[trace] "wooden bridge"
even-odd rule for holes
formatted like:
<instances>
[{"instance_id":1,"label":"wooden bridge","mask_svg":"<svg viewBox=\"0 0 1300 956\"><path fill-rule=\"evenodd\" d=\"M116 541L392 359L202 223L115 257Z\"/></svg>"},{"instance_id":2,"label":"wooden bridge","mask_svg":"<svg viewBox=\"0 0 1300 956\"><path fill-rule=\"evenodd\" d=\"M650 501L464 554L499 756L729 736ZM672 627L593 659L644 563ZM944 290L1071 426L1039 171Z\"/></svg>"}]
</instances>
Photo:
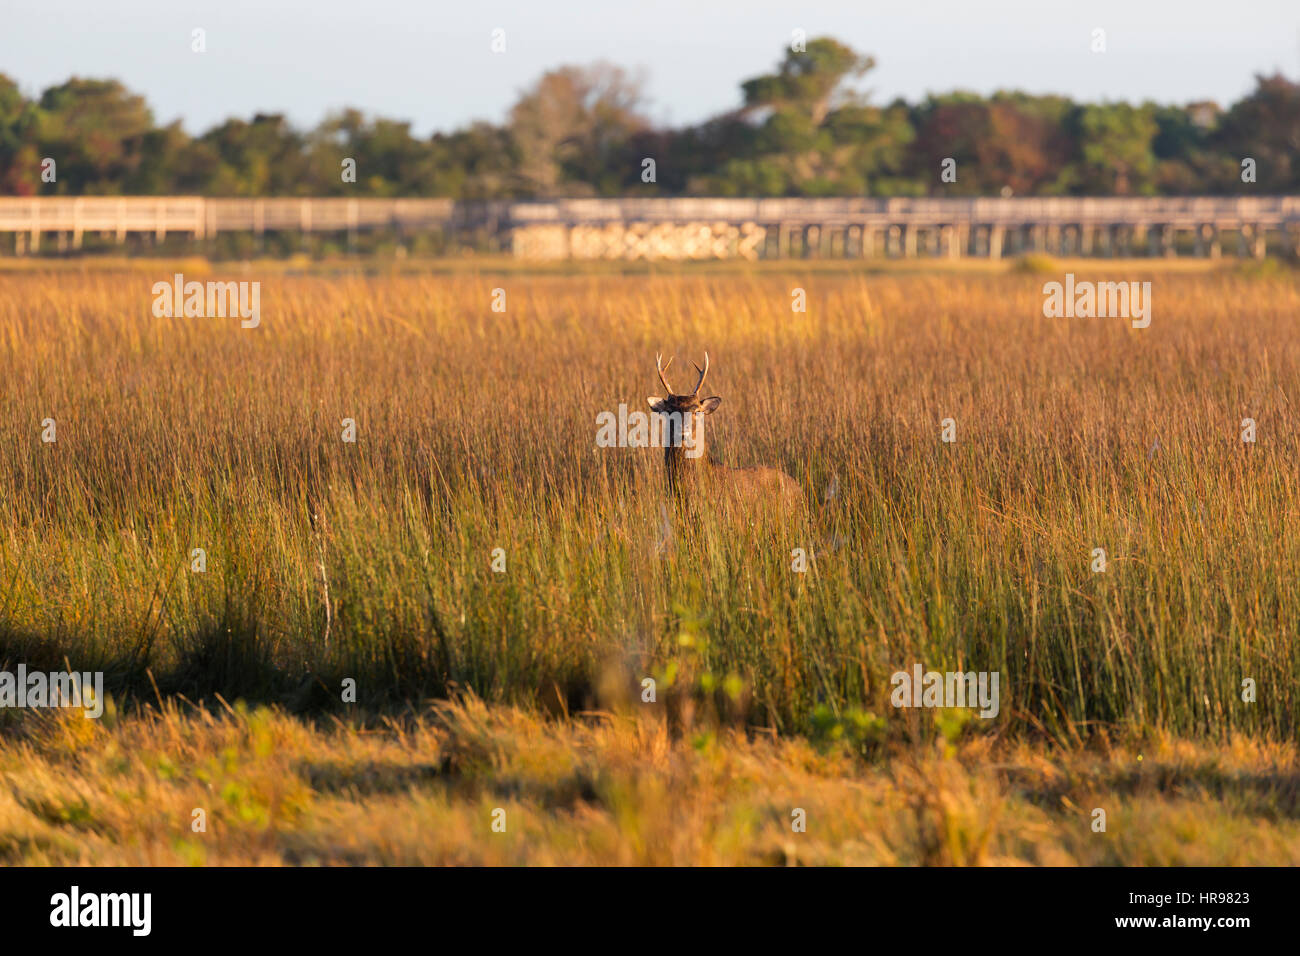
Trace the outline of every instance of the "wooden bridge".
<instances>
[{"instance_id":1,"label":"wooden bridge","mask_svg":"<svg viewBox=\"0 0 1300 956\"><path fill-rule=\"evenodd\" d=\"M225 233L339 233L354 237L362 231L389 230L403 236L434 230L459 243L489 242L524 259L663 259L964 256L1000 257L1005 254L1206 256L1300 254L1300 197L1200 198L1141 198L645 199L588 199L462 202L444 199L121 197L0 198L0 233L12 233L14 254L38 253L43 236L53 235L60 250L81 248L86 232L125 242L129 234L146 234L158 241L179 233L201 242Z\"/></svg>"}]
</instances>

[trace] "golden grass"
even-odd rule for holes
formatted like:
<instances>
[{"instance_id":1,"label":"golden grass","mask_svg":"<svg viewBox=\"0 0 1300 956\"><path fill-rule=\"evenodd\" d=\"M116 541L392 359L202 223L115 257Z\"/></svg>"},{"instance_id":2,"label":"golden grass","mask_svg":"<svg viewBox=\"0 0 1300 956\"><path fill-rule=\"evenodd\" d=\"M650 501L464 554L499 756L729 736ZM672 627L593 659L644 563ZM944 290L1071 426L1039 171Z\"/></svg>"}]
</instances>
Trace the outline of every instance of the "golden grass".
<instances>
[{"instance_id":1,"label":"golden grass","mask_svg":"<svg viewBox=\"0 0 1300 956\"><path fill-rule=\"evenodd\" d=\"M989 738L905 750L869 764L841 745L819 747L803 739L752 739L731 730L688 738L670 736L663 721L629 712L556 722L469 698L375 728L319 727L267 710L198 711L176 706L104 722L34 715L0 745L0 861L7 864L134 865L684 865L1290 865L1300 854L1300 792L1294 748L1236 739L1216 748L1157 737L1084 751L992 744ZM1106 832L1092 830L1094 808L1107 811ZM806 811L806 832L791 829L795 809ZM505 832L492 831L493 812L504 809ZM195 809L204 810L205 830L194 832Z\"/></svg>"}]
</instances>

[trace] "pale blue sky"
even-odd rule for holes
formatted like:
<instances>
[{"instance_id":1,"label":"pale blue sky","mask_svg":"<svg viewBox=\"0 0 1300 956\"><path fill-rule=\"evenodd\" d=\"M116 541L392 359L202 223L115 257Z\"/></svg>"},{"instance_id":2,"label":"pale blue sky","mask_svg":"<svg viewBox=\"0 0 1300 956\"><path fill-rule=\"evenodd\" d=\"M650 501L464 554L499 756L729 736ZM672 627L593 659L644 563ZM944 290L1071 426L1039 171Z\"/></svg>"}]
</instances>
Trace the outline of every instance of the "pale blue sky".
<instances>
[{"instance_id":1,"label":"pale blue sky","mask_svg":"<svg viewBox=\"0 0 1300 956\"><path fill-rule=\"evenodd\" d=\"M413 122L416 133L454 128L474 119L501 120L517 93L549 67L605 59L646 70L652 118L678 123L693 121L737 105L739 81L772 68L796 26L813 36L827 33L877 57L879 66L865 81L877 101L961 88L986 93L1002 88L1065 93L1079 99L1149 99L1178 103L1207 98L1229 103L1251 89L1254 72L1280 70L1294 78L1300 68L1300 3L1295 0L928 0L804 0L800 2L679 0L164 0L0 0L0 69L32 94L71 75L116 77L147 98L160 122L179 118L192 133L232 115L284 111L299 125L315 124L329 111L348 106ZM507 53L492 54L489 35L496 26L506 30ZM190 52L191 29L207 30L207 53ZM1090 53L1091 30L1106 29L1108 52Z\"/></svg>"}]
</instances>

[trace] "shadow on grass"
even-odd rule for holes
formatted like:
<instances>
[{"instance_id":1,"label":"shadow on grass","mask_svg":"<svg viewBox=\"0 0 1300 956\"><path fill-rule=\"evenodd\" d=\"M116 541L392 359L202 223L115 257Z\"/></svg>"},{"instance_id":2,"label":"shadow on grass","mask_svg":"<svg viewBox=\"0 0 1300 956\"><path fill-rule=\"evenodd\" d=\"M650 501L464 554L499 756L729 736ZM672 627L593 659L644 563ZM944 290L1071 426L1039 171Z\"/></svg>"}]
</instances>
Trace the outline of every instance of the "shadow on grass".
<instances>
[{"instance_id":1,"label":"shadow on grass","mask_svg":"<svg viewBox=\"0 0 1300 956\"><path fill-rule=\"evenodd\" d=\"M148 643L123 646L80 634L42 635L22 631L0 624L0 670L14 672L21 663L27 670L103 672L105 691L120 702L131 699L150 701L179 694L196 701L219 696L228 701L241 699L253 704L274 704L299 713L342 708L344 680L355 681L356 702L381 710L410 700L447 695L448 675L415 635L396 634L361 649L342 646L316 659L300 650L281 650L256 623L226 619L163 647Z\"/></svg>"},{"instance_id":2,"label":"shadow on grass","mask_svg":"<svg viewBox=\"0 0 1300 956\"><path fill-rule=\"evenodd\" d=\"M304 761L295 765L295 770L314 791L325 794L359 796L402 794L438 781L442 774L442 767L432 764L404 764L395 762L369 760L355 763L340 761Z\"/></svg>"},{"instance_id":3,"label":"shadow on grass","mask_svg":"<svg viewBox=\"0 0 1300 956\"><path fill-rule=\"evenodd\" d=\"M1049 810L1060 808L1063 799L1078 800L1089 793L1105 793L1134 798L1149 798L1158 795L1168 798L1206 798L1231 805L1248 815L1274 820L1300 818L1300 773L1282 770L1247 770L1224 767L1216 763L1176 764L1153 758L1146 767L1130 768L1099 764L1095 773L1073 774L1067 779L1043 779L1039 774L1014 770L1007 773L1007 782L1027 800Z\"/></svg>"},{"instance_id":4,"label":"shadow on grass","mask_svg":"<svg viewBox=\"0 0 1300 956\"><path fill-rule=\"evenodd\" d=\"M0 621L0 670L14 672L21 663L30 671L103 672L105 690L120 706L131 701L153 703L179 694L194 702L222 700L279 706L292 713L307 715L349 711L357 706L374 713L401 711L414 701L448 698L456 688L471 690L488 701L534 704L548 711L578 711L594 706L591 677L577 668L568 673L539 673L534 680L505 688L497 686L490 666L454 653L437 613L430 611L428 629L395 631L358 639L342 635L326 646L275 638L262 620L232 612L201 630L160 642L151 636L133 640L84 632L30 633Z\"/></svg>"}]
</instances>

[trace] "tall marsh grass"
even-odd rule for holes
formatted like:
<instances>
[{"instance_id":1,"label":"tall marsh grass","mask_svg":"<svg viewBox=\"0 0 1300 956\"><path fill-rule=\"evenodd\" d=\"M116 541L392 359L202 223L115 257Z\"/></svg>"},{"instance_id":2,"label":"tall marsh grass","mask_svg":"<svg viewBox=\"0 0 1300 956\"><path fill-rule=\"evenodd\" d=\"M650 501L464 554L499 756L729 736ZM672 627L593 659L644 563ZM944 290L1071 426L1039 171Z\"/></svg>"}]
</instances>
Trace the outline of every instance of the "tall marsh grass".
<instances>
[{"instance_id":1,"label":"tall marsh grass","mask_svg":"<svg viewBox=\"0 0 1300 956\"><path fill-rule=\"evenodd\" d=\"M236 695L304 708L337 707L342 680L356 679L359 702L381 707L466 686L485 699L572 709L638 701L643 678L738 721L794 732L871 713L906 722L889 704L889 675L912 666L1001 672L1001 730L1074 738L1111 725L1223 738L1232 733L1295 739L1300 721L1300 415L1300 289L1284 277L1153 274L1153 325L1134 331L1124 319L1043 319L1041 277L793 275L265 277L260 329L242 330L237 320L152 317L151 276L107 273L5 275L0 299L0 664L103 669L118 694ZM730 465L775 464L799 479L810 504L805 514L746 513L699 502L689 515L667 506L658 451L595 448L596 414L657 395L655 352L699 360L706 349L714 363L706 389L724 400L708 423L711 454ZM792 287L808 289L808 314L791 313ZM812 556L807 574L791 571L794 548ZM1242 419L1258 421L1258 442L1240 441ZM191 549L206 550L207 572L190 571ZM44 418L57 420L57 442L41 443ZM356 444L341 441L343 418L357 421ZM944 418L955 419L957 442L939 441ZM507 312L490 311L495 287L506 289ZM1106 573L1090 570L1094 548L1106 550ZM1243 679L1256 681L1257 702L1242 702ZM506 574L490 567L496 547L506 552Z\"/></svg>"}]
</instances>

